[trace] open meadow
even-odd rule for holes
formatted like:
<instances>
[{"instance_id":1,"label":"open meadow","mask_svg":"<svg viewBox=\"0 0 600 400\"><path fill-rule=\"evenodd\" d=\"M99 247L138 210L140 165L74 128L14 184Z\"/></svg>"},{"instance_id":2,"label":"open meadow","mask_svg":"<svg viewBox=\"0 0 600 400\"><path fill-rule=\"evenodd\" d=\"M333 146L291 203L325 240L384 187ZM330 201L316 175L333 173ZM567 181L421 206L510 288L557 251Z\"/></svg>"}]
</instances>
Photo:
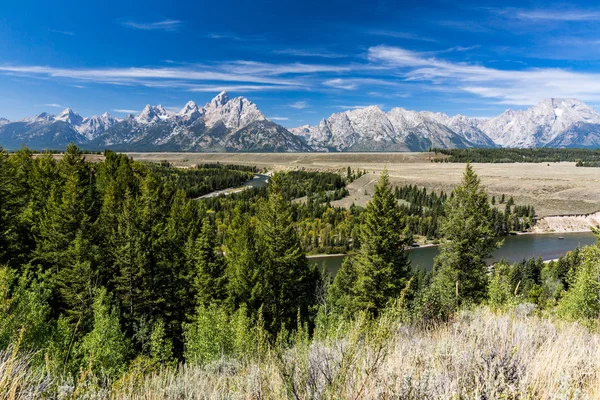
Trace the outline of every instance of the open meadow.
<instances>
[{"instance_id":1,"label":"open meadow","mask_svg":"<svg viewBox=\"0 0 600 400\"><path fill-rule=\"evenodd\" d=\"M402 185L411 184L426 187L430 190L441 191L451 191L460 181L466 165L459 163L435 163L429 162L434 153L238 153L129 153L135 160L157 161L166 160L178 166L189 166L201 163L210 163L214 162L250 165L277 171L299 169L344 172L348 168L365 170L369 173L349 185L349 196L332 204L346 207L352 204L365 205L372 195L379 173L387 166L392 184ZM502 194L513 196L517 204L529 204L534 206L538 216L594 213L600 210L600 168L577 168L573 162L552 163L475 164L474 169L490 194L495 196L499 199Z\"/></svg>"}]
</instances>

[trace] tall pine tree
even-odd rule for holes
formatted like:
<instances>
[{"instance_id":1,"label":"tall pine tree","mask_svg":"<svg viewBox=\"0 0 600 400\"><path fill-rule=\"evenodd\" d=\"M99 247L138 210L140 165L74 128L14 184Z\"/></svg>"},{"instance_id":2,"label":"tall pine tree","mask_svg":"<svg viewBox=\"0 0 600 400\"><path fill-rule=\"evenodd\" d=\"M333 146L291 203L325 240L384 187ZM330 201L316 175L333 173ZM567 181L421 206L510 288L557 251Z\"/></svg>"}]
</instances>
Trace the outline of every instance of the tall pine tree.
<instances>
[{"instance_id":1,"label":"tall pine tree","mask_svg":"<svg viewBox=\"0 0 600 400\"><path fill-rule=\"evenodd\" d=\"M384 170L375 188L373 199L368 203L360 229L360 240L361 246L354 260L346 262L341 271L341 275L336 276L332 290L334 296L342 296L346 299L344 302L334 299L338 309L341 304L346 303L344 307L349 311L353 311L361 309L376 314L386 305L391 298L398 296L405 285L410 273L410 264L404 251L412 240L411 236L405 233L402 218L402 214L391 186L388 173Z\"/></svg>"}]
</instances>

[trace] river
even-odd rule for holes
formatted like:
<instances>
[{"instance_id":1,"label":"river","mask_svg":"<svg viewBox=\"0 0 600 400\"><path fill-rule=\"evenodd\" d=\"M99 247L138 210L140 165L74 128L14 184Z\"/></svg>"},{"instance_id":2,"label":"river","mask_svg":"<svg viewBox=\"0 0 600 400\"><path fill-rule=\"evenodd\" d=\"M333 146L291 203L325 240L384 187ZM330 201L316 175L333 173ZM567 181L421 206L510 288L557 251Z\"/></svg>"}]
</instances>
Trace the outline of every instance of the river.
<instances>
[{"instance_id":1,"label":"river","mask_svg":"<svg viewBox=\"0 0 600 400\"><path fill-rule=\"evenodd\" d=\"M505 259L511 262L521 261L523 258L540 257L545 260L550 260L555 259L578 247L594 244L596 240L595 235L590 232L578 233L542 234L535 234L513 235L505 237L503 246L494 252L492 262ZM413 248L408 251L408 256L413 267L422 266L428 269L432 269L434 257L438 255L439 251L438 247L431 246L427 247ZM318 256L310 257L310 262L315 262L321 265L325 264L328 270L333 274L337 272L346 256L342 255L337 255L333 256Z\"/></svg>"}]
</instances>

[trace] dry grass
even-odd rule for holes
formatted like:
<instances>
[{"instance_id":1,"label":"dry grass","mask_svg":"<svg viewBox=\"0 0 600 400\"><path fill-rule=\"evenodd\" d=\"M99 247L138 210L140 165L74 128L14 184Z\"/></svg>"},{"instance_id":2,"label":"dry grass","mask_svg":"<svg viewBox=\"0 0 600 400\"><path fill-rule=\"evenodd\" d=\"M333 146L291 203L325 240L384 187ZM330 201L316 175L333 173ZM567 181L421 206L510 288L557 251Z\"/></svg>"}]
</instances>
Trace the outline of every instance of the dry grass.
<instances>
[{"instance_id":1,"label":"dry grass","mask_svg":"<svg viewBox=\"0 0 600 400\"><path fill-rule=\"evenodd\" d=\"M460 313L453 323L430 330L384 321L367 333L359 323L342 336L299 345L283 354L270 354L263 362L246 364L225 361L205 367L183 367L178 371L163 371L129 385L123 385L112 395L118 398L145 399L279 399L290 398L387 399L392 398L415 399L522 399L594 399L600 397L600 335L576 324L562 324L551 320L521 315L517 312L498 315L486 309Z\"/></svg>"},{"instance_id":2,"label":"dry grass","mask_svg":"<svg viewBox=\"0 0 600 400\"><path fill-rule=\"evenodd\" d=\"M373 192L374 183L380 172L387 166L392 183L401 185L414 184L436 191L442 190L449 191L459 184L465 165L452 163L442 164L429 162L432 153L286 153L273 154L254 153L129 153L134 159L152 161L167 160L179 166L193 165L198 163L215 162L252 165L273 170L287 170L301 168L316 170L345 172L348 166L367 170L369 174L350 185L350 196L334 204L348 206L353 202L361 205L366 204ZM502 194L513 195L517 204L529 204L534 205L539 216L592 213L600 210L600 176L595 168L578 168L572 163L541 163L539 164L474 164L475 170L490 194L499 198Z\"/></svg>"},{"instance_id":3,"label":"dry grass","mask_svg":"<svg viewBox=\"0 0 600 400\"><path fill-rule=\"evenodd\" d=\"M86 375L85 382L64 382L50 388L51 379L39 373L28 364L27 357L17 357L15 351L0 352L0 399L68 398L165 399L405 399L600 399L600 334L576 323L565 323L528 314L532 308L522 305L509 312L497 314L485 308L461 312L453 322L429 329L403 323L393 314L386 315L376 322L360 319L344 327L336 325L325 334L319 334L316 340L300 339L292 349L268 351L258 359L247 361L225 360L206 366L182 366L178 369L166 369L152 373L134 368L107 390L106 384Z\"/></svg>"}]
</instances>

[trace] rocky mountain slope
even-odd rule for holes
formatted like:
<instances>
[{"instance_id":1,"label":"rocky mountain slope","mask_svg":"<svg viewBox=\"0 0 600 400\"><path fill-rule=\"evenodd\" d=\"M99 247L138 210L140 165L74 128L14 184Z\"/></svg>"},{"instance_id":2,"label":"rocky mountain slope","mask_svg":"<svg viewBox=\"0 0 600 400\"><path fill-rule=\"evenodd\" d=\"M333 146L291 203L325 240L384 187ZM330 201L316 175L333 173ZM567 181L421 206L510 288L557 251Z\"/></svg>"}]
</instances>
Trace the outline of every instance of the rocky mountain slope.
<instances>
[{"instance_id":1,"label":"rocky mountain slope","mask_svg":"<svg viewBox=\"0 0 600 400\"><path fill-rule=\"evenodd\" d=\"M154 106L148 105L137 115L128 115L122 119L113 118L109 113L85 119L70 109L66 109L56 116L45 113L15 122L0 123L0 145L9 148L18 148L23 144L32 148L61 148L72 141L86 149L99 150L110 148L121 150L152 151L308 151L312 150L303 141L283 127L268 120L255 104L243 97L230 99L226 92L222 92L201 108L190 100L178 113L166 110L162 105Z\"/></svg>"},{"instance_id":2,"label":"rocky mountain slope","mask_svg":"<svg viewBox=\"0 0 600 400\"><path fill-rule=\"evenodd\" d=\"M542 101L538 104L526 110L513 111L509 109L500 115L481 124L481 130L497 144L506 147L594 147L599 137L597 133L598 129L592 126L600 123L600 115L591 107L576 99L558 99L550 98ZM596 139L587 139L591 134Z\"/></svg>"},{"instance_id":3,"label":"rocky mountain slope","mask_svg":"<svg viewBox=\"0 0 600 400\"><path fill-rule=\"evenodd\" d=\"M402 108L394 108L387 113L375 106L333 114L328 118L323 120L316 126L305 125L298 128L291 129L292 132L302 137L309 145L318 150L343 151L423 151L431 147L442 148L495 147L495 143L479 129L475 123L462 116L450 117L441 113L421 112L409 111Z\"/></svg>"},{"instance_id":4,"label":"rocky mountain slope","mask_svg":"<svg viewBox=\"0 0 600 400\"><path fill-rule=\"evenodd\" d=\"M422 151L432 148L507 147L575 147L600 148L600 114L583 102L573 99L547 99L526 110L508 110L495 118L487 119L468 118L462 115L451 116L427 111L411 111L401 108L394 108L386 112L375 106L335 113L314 126L305 125L289 130L267 119L254 103L243 97L231 98L223 91L202 107L190 100L179 112L169 111L161 105L154 106L148 105L138 114L119 119L107 114L86 118L67 108L56 116L46 113L12 122L0 117L0 146L12 149L25 145L35 149L60 149L72 141L87 149L98 150L109 148L125 151L263 151L267 152L336 151Z\"/></svg>"}]
</instances>

